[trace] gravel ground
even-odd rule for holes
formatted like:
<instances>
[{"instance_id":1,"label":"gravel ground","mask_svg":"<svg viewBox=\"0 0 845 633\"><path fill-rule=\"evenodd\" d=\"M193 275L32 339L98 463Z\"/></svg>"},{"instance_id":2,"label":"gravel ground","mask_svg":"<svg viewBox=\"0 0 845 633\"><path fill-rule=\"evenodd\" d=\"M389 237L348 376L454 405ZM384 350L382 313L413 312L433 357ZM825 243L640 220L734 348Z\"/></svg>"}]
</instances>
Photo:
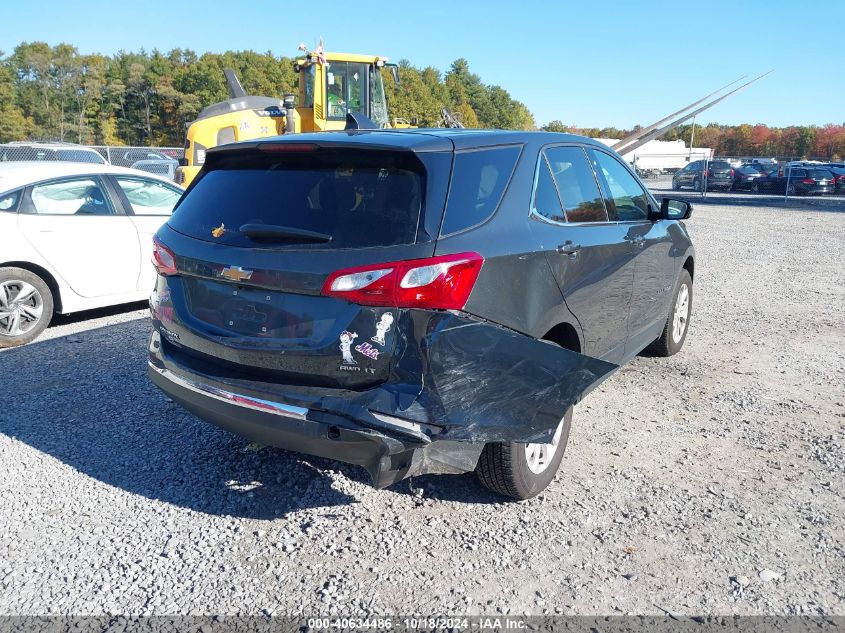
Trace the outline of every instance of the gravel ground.
<instances>
[{"instance_id":1,"label":"gravel ground","mask_svg":"<svg viewBox=\"0 0 845 633\"><path fill-rule=\"evenodd\" d=\"M481 487L472 475L420 477L380 492L368 487L363 469L253 445L190 416L150 386L144 374L148 324L144 310L102 312L62 321L32 346L0 353L4 397L0 417L0 614L407 614L411 613L610 614L845 614L845 334L845 296L841 268L845 251L845 213L722 206L699 205L689 226L698 250L692 329L684 351L671 359L640 357L617 373L576 409L569 448L556 481L539 498L519 503L503 502Z\"/></svg>"}]
</instances>

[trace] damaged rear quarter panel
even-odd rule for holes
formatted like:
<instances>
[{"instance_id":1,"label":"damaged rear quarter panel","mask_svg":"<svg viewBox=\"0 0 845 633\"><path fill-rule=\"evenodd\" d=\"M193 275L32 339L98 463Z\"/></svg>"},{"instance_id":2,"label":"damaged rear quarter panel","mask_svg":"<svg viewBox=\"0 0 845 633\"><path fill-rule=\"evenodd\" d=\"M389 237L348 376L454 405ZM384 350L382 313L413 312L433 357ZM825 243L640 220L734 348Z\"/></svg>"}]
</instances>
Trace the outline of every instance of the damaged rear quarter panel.
<instances>
[{"instance_id":1,"label":"damaged rear quarter panel","mask_svg":"<svg viewBox=\"0 0 845 633\"><path fill-rule=\"evenodd\" d=\"M554 431L567 409L581 399L616 369L616 365L577 353L492 324L453 314L418 310L407 310L402 313L399 331L406 334L397 347L390 381L381 388L389 391L403 384L405 393L410 382L422 380L418 397L405 411L379 409L377 402L370 406L373 410L444 427L444 432L437 438L473 442L550 442Z\"/></svg>"}]
</instances>

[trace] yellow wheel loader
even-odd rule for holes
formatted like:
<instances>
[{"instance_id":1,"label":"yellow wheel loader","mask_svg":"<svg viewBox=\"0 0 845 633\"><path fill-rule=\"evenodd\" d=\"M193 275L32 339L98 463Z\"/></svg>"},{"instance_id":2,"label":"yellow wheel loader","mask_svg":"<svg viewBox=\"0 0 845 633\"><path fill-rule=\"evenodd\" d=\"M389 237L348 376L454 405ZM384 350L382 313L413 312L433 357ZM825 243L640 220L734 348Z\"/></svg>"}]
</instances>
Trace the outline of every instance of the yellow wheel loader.
<instances>
[{"instance_id":1,"label":"yellow wheel loader","mask_svg":"<svg viewBox=\"0 0 845 633\"><path fill-rule=\"evenodd\" d=\"M394 82L398 85L398 67L380 56L322 52L319 47L316 52L308 52L293 63L299 78L298 95L288 94L281 100L271 97L247 95L231 68L224 70L231 99L207 106L188 127L185 145L185 156L176 172L176 181L187 187L201 168L208 148L232 142L293 133L345 129L348 114L360 114L372 121L377 128L412 127L411 123L403 120L389 121L381 68L388 67L393 72Z\"/></svg>"}]
</instances>

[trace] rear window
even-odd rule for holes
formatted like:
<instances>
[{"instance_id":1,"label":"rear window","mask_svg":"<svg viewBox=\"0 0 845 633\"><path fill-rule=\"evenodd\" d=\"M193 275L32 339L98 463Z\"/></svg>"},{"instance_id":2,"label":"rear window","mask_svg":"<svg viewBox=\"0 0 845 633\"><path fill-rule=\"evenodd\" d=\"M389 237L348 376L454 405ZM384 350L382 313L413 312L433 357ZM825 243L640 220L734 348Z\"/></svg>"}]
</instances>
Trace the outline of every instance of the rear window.
<instances>
[{"instance_id":1,"label":"rear window","mask_svg":"<svg viewBox=\"0 0 845 633\"><path fill-rule=\"evenodd\" d=\"M730 163L722 161L713 161L709 164L712 169L732 169Z\"/></svg>"},{"instance_id":2,"label":"rear window","mask_svg":"<svg viewBox=\"0 0 845 633\"><path fill-rule=\"evenodd\" d=\"M831 171L824 169L813 169L808 171L809 177L819 179L830 179L834 177Z\"/></svg>"},{"instance_id":3,"label":"rear window","mask_svg":"<svg viewBox=\"0 0 845 633\"><path fill-rule=\"evenodd\" d=\"M416 240L426 192L426 171L416 155L410 152L320 149L312 152L279 153L250 151L246 153L226 153L216 155L209 171L203 172L193 187L178 205L169 223L175 230L196 238L236 246L266 246L263 239L257 242L239 230L245 225L263 225L319 233L330 237L329 241L314 241L311 246L325 248L356 248L412 244ZM271 246L309 243L308 239L271 237Z\"/></svg>"},{"instance_id":4,"label":"rear window","mask_svg":"<svg viewBox=\"0 0 845 633\"><path fill-rule=\"evenodd\" d=\"M521 146L508 146L488 149L459 152L455 154L455 161L447 206L441 231L441 235L447 235L479 224L491 216L497 207L508 184L521 151Z\"/></svg>"},{"instance_id":5,"label":"rear window","mask_svg":"<svg viewBox=\"0 0 845 633\"><path fill-rule=\"evenodd\" d=\"M56 154L56 158L61 161L78 162L98 164L104 164L105 160L96 152L92 151L74 150L58 150Z\"/></svg>"}]
</instances>

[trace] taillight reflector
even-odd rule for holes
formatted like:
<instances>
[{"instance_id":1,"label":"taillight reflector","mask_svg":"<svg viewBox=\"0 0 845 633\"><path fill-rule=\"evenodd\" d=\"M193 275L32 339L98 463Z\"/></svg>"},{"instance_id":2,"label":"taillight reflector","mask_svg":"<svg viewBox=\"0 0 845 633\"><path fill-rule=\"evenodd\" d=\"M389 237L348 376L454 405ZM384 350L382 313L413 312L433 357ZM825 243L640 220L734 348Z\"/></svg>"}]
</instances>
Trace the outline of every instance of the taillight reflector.
<instances>
[{"instance_id":1,"label":"taillight reflector","mask_svg":"<svg viewBox=\"0 0 845 633\"><path fill-rule=\"evenodd\" d=\"M173 275L177 274L175 256L172 251L168 248L155 237L153 239L153 263L158 273L164 276Z\"/></svg>"},{"instance_id":2,"label":"taillight reflector","mask_svg":"<svg viewBox=\"0 0 845 633\"><path fill-rule=\"evenodd\" d=\"M422 259L393 262L343 269L333 273L327 278L321 294L343 298L353 303L376 306L459 310L464 307L471 293L484 261L480 254L469 252Z\"/></svg>"}]
</instances>

